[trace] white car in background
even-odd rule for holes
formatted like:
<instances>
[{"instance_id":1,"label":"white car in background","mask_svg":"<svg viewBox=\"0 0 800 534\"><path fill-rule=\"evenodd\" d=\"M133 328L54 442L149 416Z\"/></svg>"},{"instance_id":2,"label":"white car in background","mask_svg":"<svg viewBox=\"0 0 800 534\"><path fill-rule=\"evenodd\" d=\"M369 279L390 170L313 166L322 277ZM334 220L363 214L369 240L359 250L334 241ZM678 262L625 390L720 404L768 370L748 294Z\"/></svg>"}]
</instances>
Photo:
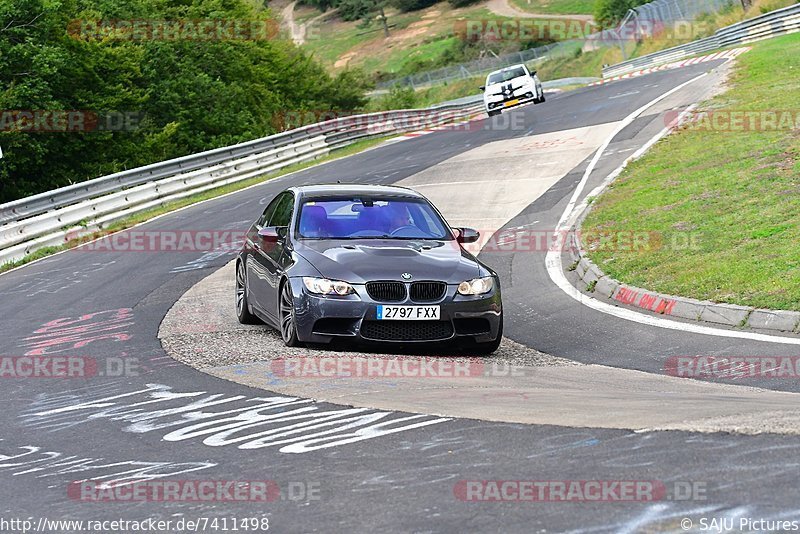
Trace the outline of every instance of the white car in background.
<instances>
[{"instance_id":1,"label":"white car in background","mask_svg":"<svg viewBox=\"0 0 800 534\"><path fill-rule=\"evenodd\" d=\"M531 72L524 64L517 64L490 73L487 77L485 86L481 86L486 111L489 116L500 114L503 110L531 102L535 104L545 102L545 98L541 83L537 76L535 71Z\"/></svg>"}]
</instances>

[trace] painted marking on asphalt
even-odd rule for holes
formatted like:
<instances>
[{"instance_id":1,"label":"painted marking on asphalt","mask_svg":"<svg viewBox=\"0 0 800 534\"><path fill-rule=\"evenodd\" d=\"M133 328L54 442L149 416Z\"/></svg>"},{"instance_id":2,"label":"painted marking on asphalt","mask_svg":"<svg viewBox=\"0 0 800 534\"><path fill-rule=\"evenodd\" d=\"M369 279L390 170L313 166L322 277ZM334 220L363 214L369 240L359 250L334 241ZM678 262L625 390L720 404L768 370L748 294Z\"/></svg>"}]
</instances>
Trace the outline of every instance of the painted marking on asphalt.
<instances>
[{"instance_id":1,"label":"painted marking on asphalt","mask_svg":"<svg viewBox=\"0 0 800 534\"><path fill-rule=\"evenodd\" d=\"M609 97L608 100L614 99L623 98L622 97L634 95L640 93L640 91L636 90L637 91L632 91L624 93Z\"/></svg>"},{"instance_id":2,"label":"painted marking on asphalt","mask_svg":"<svg viewBox=\"0 0 800 534\"><path fill-rule=\"evenodd\" d=\"M34 407L22 415L25 425L40 428L58 427L65 424L73 425L102 419L127 423L121 430L139 434L157 431L166 442L198 440L206 446L219 447L232 445L242 450L276 447L283 453L304 453L349 444L450 421L452 419L422 414L405 414L393 411L381 411L362 408L326 408L309 399L282 396L250 397L243 395L208 394L204 391L174 392L170 386L148 383L145 388L100 398L74 399L42 409ZM154 408L150 411L142 409L144 405ZM223 405L221 411L209 410ZM44 404L48 397L43 394Z\"/></svg>"},{"instance_id":3,"label":"painted marking on asphalt","mask_svg":"<svg viewBox=\"0 0 800 534\"><path fill-rule=\"evenodd\" d=\"M582 305L612 316L646 325L699 334L796 345L800 345L800 338L794 338L739 331L728 330L690 323L685 323L648 315L609 304L583 294L569 282L564 274L560 251L548 251L546 258L546 269L552 281L564 292ZM582 192L591 173L605 150L619 132L647 109L686 86L703 77L708 73L704 73L670 90L628 115L597 150L572 196L557 225L557 230L564 231L572 226L587 205L585 200L580 206L576 206L578 198ZM627 159L587 196L596 196L620 173L627 163L639 157L659 139L669 132L669 128L664 128L636 152ZM688 108L682 115L689 112Z\"/></svg>"},{"instance_id":4,"label":"painted marking on asphalt","mask_svg":"<svg viewBox=\"0 0 800 534\"><path fill-rule=\"evenodd\" d=\"M216 467L217 463L204 461L200 462L158 462L135 460L116 460L111 463L104 458L82 457L45 449L38 446L30 445L11 447L6 444L4 439L0 439L4 442L0 456L0 470L11 471L12 476L31 475L35 478L42 478L75 473L79 476L89 476L93 481L113 480L115 485L119 485L168 477ZM83 478L76 481L81 482L90 478Z\"/></svg>"},{"instance_id":5,"label":"painted marking on asphalt","mask_svg":"<svg viewBox=\"0 0 800 534\"><path fill-rule=\"evenodd\" d=\"M49 321L33 332L31 336L24 338L21 345L26 349L25 356L38 356L74 350L79 350L94 342L103 340L118 342L128 341L132 337L127 328L134 324L132 309L128 308L121 308L96 312L82 315L78 317L65 317Z\"/></svg>"}]
</instances>

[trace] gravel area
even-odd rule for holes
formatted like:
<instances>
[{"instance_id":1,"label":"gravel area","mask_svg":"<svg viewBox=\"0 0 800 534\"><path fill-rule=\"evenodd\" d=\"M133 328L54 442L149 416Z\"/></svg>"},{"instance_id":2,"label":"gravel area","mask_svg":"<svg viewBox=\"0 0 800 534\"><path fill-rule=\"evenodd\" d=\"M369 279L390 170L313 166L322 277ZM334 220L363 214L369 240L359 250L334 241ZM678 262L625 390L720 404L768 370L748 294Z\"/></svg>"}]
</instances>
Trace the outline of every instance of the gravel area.
<instances>
[{"instance_id":1,"label":"gravel area","mask_svg":"<svg viewBox=\"0 0 800 534\"><path fill-rule=\"evenodd\" d=\"M363 346L354 351L342 346L285 347L277 331L267 326L247 326L239 324L235 316L233 300L234 290L234 264L232 262L191 288L170 310L161 325L159 337L166 352L176 360L201 370L223 366L273 360L278 358L340 355L349 357L358 356L372 358L396 358L434 356L445 359L485 360L529 367L582 365L573 361L548 355L505 338L496 352L490 356L472 356L435 349L410 353L406 351L386 352L384 346L374 350Z\"/></svg>"}]
</instances>

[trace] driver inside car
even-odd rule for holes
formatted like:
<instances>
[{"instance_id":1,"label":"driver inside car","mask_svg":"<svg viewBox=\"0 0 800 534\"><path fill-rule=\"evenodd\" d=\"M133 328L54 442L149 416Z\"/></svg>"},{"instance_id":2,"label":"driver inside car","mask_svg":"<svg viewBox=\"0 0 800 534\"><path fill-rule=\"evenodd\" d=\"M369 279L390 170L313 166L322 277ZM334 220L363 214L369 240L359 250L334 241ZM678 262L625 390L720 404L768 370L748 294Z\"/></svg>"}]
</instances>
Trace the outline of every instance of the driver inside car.
<instances>
[{"instance_id":1,"label":"driver inside car","mask_svg":"<svg viewBox=\"0 0 800 534\"><path fill-rule=\"evenodd\" d=\"M407 209L404 205L392 204L391 203L386 206L388 223L387 233L391 234L393 232L401 228L411 226L411 220Z\"/></svg>"}]
</instances>

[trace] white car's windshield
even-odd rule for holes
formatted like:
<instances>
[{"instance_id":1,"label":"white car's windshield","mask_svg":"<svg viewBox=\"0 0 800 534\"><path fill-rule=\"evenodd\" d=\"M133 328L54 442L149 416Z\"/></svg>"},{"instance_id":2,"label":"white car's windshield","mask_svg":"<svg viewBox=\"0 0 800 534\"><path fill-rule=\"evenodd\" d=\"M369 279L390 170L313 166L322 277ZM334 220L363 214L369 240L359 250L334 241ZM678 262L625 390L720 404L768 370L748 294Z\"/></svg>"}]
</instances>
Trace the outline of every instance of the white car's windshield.
<instances>
[{"instance_id":1,"label":"white car's windshield","mask_svg":"<svg viewBox=\"0 0 800 534\"><path fill-rule=\"evenodd\" d=\"M490 74L487 85L491 85L505 82L518 77L527 75L522 67L518 67L510 70L502 71L497 72Z\"/></svg>"}]
</instances>

